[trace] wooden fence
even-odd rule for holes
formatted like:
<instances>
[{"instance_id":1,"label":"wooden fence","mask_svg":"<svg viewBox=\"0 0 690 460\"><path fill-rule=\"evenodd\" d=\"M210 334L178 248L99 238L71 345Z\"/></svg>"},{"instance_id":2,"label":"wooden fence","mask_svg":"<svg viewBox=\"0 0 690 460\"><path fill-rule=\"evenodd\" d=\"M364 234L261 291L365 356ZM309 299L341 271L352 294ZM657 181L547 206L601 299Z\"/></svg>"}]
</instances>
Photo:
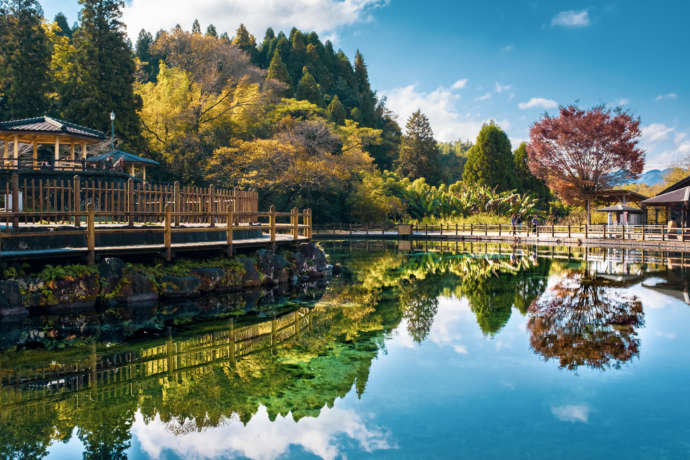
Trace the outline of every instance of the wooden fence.
<instances>
[{"instance_id":1,"label":"wooden fence","mask_svg":"<svg viewBox=\"0 0 690 460\"><path fill-rule=\"evenodd\" d=\"M666 241L679 242L690 241L690 228L671 228L659 225L609 225L605 224L589 225L585 224L577 225L536 225L524 224L513 226L509 224L459 224L437 225L414 224L409 226L409 232L399 232L400 227L407 224L334 224L317 226L314 230L315 234L330 235L341 235L366 236L387 235L400 236L407 235L419 237L476 237L511 238L509 237L534 238L604 240Z\"/></svg>"},{"instance_id":2,"label":"wooden fence","mask_svg":"<svg viewBox=\"0 0 690 460\"><path fill-rule=\"evenodd\" d=\"M21 224L61 224L73 222L76 215L85 211L90 204L99 215L99 223L146 223L163 221L166 206L170 205L177 217L176 223L199 223L208 221L208 217L215 214L224 215L231 210L238 213L258 212L258 192L210 187L182 186L177 181L173 184L157 184L136 182L131 179L127 181L110 181L104 178L87 179L76 174L73 179L22 177L17 173L12 173L10 180L4 184L4 190L0 190L0 223L17 227Z\"/></svg>"}]
</instances>

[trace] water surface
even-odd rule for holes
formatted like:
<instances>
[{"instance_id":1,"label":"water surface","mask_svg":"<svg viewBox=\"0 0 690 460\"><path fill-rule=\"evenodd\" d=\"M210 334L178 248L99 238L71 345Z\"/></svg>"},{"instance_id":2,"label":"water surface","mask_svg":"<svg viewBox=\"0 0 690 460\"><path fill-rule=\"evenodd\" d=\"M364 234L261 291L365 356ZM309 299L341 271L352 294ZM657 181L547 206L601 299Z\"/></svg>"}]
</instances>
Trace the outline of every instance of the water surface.
<instances>
[{"instance_id":1,"label":"water surface","mask_svg":"<svg viewBox=\"0 0 690 460\"><path fill-rule=\"evenodd\" d=\"M343 274L325 286L308 286L291 293L262 292L246 296L198 300L203 316L190 304L156 306L144 311L117 309L71 316L34 318L15 324L3 324L0 400L0 455L4 458L244 458L263 459L286 458L687 458L690 454L690 404L686 389L690 354L690 301L684 255L603 249L528 248L488 245L413 245L401 248L387 243L333 243L323 244L333 262L343 265Z\"/></svg>"}]
</instances>

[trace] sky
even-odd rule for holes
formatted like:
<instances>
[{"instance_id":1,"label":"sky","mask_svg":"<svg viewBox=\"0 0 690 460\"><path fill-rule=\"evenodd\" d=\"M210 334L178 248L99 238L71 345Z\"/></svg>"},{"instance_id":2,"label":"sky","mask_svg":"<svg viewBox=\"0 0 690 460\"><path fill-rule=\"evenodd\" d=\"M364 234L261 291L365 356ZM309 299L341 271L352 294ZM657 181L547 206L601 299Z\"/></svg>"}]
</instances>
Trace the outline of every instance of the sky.
<instances>
[{"instance_id":1,"label":"sky","mask_svg":"<svg viewBox=\"0 0 690 460\"><path fill-rule=\"evenodd\" d=\"M584 108L602 104L622 107L641 119L642 145L647 153L646 170L682 164L690 154L690 62L688 58L690 2L679 0L646 1L630 0L595 1L517 0L471 1L449 0L126 0L124 20L132 38L143 27L153 32L180 24L188 30L196 17L204 28L212 22L219 31L233 32L241 22L261 41L267 26L288 32L294 26L306 31L315 31L352 57L358 48L365 57L373 89L387 98L388 107L396 113L401 127L412 112L420 108L429 118L438 141L474 140L483 123L493 120L507 132L514 147L529 138L529 127L545 113L556 114L560 105L577 104ZM47 19L61 10L71 23L78 19L78 0L41 0Z\"/></svg>"}]
</instances>

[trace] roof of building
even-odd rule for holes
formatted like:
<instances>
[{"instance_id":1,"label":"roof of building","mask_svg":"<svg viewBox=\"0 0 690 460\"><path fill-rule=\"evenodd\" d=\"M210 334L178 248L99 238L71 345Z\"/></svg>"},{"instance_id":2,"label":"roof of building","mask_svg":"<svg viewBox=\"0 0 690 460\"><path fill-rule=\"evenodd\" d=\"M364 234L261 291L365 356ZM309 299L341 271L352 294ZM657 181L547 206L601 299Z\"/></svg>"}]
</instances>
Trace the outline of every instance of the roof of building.
<instances>
[{"instance_id":1,"label":"roof of building","mask_svg":"<svg viewBox=\"0 0 690 460\"><path fill-rule=\"evenodd\" d=\"M633 191L624 189L609 189L605 190L600 190L594 194L594 199L602 201L613 202L624 201L639 202L647 199L648 197Z\"/></svg>"},{"instance_id":2,"label":"roof of building","mask_svg":"<svg viewBox=\"0 0 690 460\"><path fill-rule=\"evenodd\" d=\"M159 162L143 157L119 150L109 152L97 155L91 157L87 159L87 162L97 163L107 161L108 157L110 157L114 163L115 162L121 159L126 163L133 164L140 164L159 165Z\"/></svg>"},{"instance_id":3,"label":"roof of building","mask_svg":"<svg viewBox=\"0 0 690 460\"><path fill-rule=\"evenodd\" d=\"M617 204L618 205L610 206L605 208L597 209L596 212L618 212L639 213L643 213L642 209L632 207L627 205Z\"/></svg>"},{"instance_id":4,"label":"roof of building","mask_svg":"<svg viewBox=\"0 0 690 460\"><path fill-rule=\"evenodd\" d=\"M678 189L665 193L663 193L652 198L650 198L641 202L641 205L646 206L663 205L684 203L690 201L690 186L686 186L686 187Z\"/></svg>"},{"instance_id":5,"label":"roof of building","mask_svg":"<svg viewBox=\"0 0 690 460\"><path fill-rule=\"evenodd\" d=\"M46 116L0 122L0 131L20 133L53 134L63 134L81 137L97 139L105 139L105 134L100 131L86 127L70 122Z\"/></svg>"}]
</instances>

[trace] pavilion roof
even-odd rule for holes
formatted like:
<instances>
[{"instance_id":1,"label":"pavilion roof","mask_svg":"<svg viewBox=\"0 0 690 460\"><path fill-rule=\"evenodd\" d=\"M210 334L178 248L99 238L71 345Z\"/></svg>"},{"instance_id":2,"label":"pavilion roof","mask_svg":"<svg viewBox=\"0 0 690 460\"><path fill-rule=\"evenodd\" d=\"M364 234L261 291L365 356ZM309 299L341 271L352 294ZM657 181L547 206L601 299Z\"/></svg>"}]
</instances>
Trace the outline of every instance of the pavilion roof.
<instances>
[{"instance_id":1,"label":"pavilion roof","mask_svg":"<svg viewBox=\"0 0 690 460\"><path fill-rule=\"evenodd\" d=\"M605 208L601 208L596 210L598 212L619 212L640 213L644 213L641 209L621 204L616 204L618 205L610 206Z\"/></svg>"},{"instance_id":2,"label":"pavilion roof","mask_svg":"<svg viewBox=\"0 0 690 460\"><path fill-rule=\"evenodd\" d=\"M125 164L144 165L159 165L159 162L130 153L119 150L113 151L93 156L87 159L87 162L91 162L95 163L107 161L108 157L110 157L114 163L115 162L121 159Z\"/></svg>"},{"instance_id":3,"label":"pavilion roof","mask_svg":"<svg viewBox=\"0 0 690 460\"><path fill-rule=\"evenodd\" d=\"M658 195L652 198L642 201L640 205L647 206L658 206L676 204L681 204L690 201L690 186L682 188Z\"/></svg>"},{"instance_id":4,"label":"pavilion roof","mask_svg":"<svg viewBox=\"0 0 690 460\"><path fill-rule=\"evenodd\" d=\"M45 116L0 122L0 133L46 135L94 140L99 141L107 138L103 132L67 121Z\"/></svg>"},{"instance_id":5,"label":"pavilion roof","mask_svg":"<svg viewBox=\"0 0 690 460\"><path fill-rule=\"evenodd\" d=\"M633 191L624 189L609 189L605 190L601 190L595 193L594 199L607 202L616 202L623 201L640 202L647 199L648 197Z\"/></svg>"}]
</instances>

